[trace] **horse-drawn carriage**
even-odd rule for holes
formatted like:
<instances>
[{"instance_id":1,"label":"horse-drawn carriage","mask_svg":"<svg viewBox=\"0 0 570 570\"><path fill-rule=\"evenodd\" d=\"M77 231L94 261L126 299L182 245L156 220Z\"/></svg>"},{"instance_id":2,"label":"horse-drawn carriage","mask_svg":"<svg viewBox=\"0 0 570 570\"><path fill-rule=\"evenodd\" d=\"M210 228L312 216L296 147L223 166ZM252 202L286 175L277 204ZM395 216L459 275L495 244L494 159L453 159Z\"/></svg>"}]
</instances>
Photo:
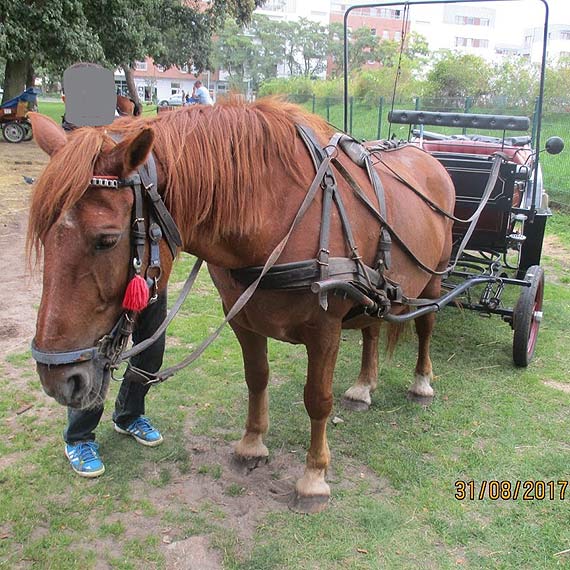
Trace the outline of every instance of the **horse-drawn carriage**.
<instances>
[{"instance_id":1,"label":"horse-drawn carriage","mask_svg":"<svg viewBox=\"0 0 570 570\"><path fill-rule=\"evenodd\" d=\"M513 360L517 366L527 366L533 356L542 314L544 272L539 265L546 222L551 215L536 152L532 149L530 136L507 136L507 131L529 131L530 121L528 117L447 113L403 110L390 112L389 117L391 123L410 125L410 142L427 151L443 165L451 176L456 190L455 221L453 229L454 251L457 263L444 282L457 306L458 296L462 307L477 311L485 315L497 314L514 329ZM473 128L500 131L500 136L473 134L443 134L424 130L424 126L462 129ZM523 288L514 307L505 306L503 293L507 285ZM560 153L564 146L561 138L553 137L546 142L546 151L552 154ZM460 220L474 216L472 231L468 236L468 224ZM471 289L478 285L482 286L476 295Z\"/></svg>"},{"instance_id":2,"label":"horse-drawn carriage","mask_svg":"<svg viewBox=\"0 0 570 570\"><path fill-rule=\"evenodd\" d=\"M453 214L453 262L444 278L443 287L449 291L430 309L435 311L448 304L477 311L484 315L497 314L514 329L513 359L516 366L527 366L533 356L538 332L543 313L544 270L539 266L546 222L551 213L539 163L541 115L544 83L548 16L546 11L544 30L542 71L534 124L535 140L528 134L517 136L532 129L529 117L409 110L391 110L388 115L389 125L409 125L408 142L430 153L444 166L453 181L456 192L456 202ZM503 294L507 286L516 286L522 289L513 308L504 299ZM558 137L550 137L544 149L552 155L563 151L564 142ZM347 126L348 76L348 45L345 41L345 130ZM350 13L364 6L354 5L345 12L345 39ZM410 311L406 319L413 318L428 306ZM383 2L365 6L395 6L398 2ZM428 3L422 0L410 0L405 6ZM453 4L469 2L473 0L451 0ZM461 129L460 133L448 134L451 128ZM492 136L472 131L494 131ZM424 127L443 131L435 132Z\"/></svg>"},{"instance_id":3,"label":"horse-drawn carriage","mask_svg":"<svg viewBox=\"0 0 570 570\"><path fill-rule=\"evenodd\" d=\"M26 116L28 112L37 110L37 95L39 91L32 87L27 89L19 95L7 101L0 106L0 126L4 139L9 142L16 143L31 139L33 135L31 125Z\"/></svg>"}]
</instances>

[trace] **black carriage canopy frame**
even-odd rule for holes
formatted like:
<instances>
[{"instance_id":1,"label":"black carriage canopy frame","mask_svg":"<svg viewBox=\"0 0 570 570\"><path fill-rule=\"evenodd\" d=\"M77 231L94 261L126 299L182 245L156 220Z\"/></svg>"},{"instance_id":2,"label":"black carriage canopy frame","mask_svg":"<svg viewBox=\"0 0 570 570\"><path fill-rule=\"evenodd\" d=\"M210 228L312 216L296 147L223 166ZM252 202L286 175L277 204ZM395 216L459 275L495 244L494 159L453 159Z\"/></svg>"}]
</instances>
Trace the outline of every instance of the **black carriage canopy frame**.
<instances>
[{"instance_id":1,"label":"black carriage canopy frame","mask_svg":"<svg viewBox=\"0 0 570 570\"><path fill-rule=\"evenodd\" d=\"M344 56L343 61L344 65L343 108L343 131L348 132L348 99L349 95L348 88L349 71L348 67L349 53L348 30L348 20L351 13L355 10L374 7L404 7L403 27L408 16L410 6L419 5L464 4L478 3L517 2L521 0L416 0L408 0L404 2L381 2L353 5L348 7L344 15ZM539 86L539 93L536 110L536 133L535 148L540 150L540 138L542 117L543 97L545 81L548 34L549 7L546 0L535 0L544 5L545 10L540 77ZM537 150L534 165L534 174L532 178L532 209L530 213L531 219L534 214L538 184L539 161L540 155ZM393 109L398 73L397 73L392 98L392 111ZM403 29L401 46L405 40L405 30Z\"/></svg>"}]
</instances>

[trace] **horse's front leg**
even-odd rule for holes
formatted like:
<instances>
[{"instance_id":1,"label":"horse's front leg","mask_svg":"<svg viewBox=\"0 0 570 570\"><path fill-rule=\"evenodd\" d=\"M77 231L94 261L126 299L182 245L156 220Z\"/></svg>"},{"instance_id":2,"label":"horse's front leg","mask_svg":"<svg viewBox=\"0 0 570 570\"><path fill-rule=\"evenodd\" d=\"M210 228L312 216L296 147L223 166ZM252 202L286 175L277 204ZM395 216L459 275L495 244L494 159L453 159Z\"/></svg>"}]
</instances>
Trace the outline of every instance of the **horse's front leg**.
<instances>
[{"instance_id":1,"label":"horse's front leg","mask_svg":"<svg viewBox=\"0 0 570 570\"><path fill-rule=\"evenodd\" d=\"M307 380L304 391L304 401L311 423L311 435L310 446L307 454L305 471L302 477L297 481L295 492L290 504L292 510L303 513L314 513L322 511L327 507L330 496L330 488L324 478L330 462L330 453L326 433L327 420L332 410L333 401L332 388L332 380L339 346L340 334L340 323L317 330L312 330L306 343L308 358L308 367Z\"/></svg>"},{"instance_id":2,"label":"horse's front leg","mask_svg":"<svg viewBox=\"0 0 570 570\"><path fill-rule=\"evenodd\" d=\"M368 410L371 404L371 394L377 388L378 382L378 342L380 331L380 323L362 329L363 344L362 351L361 369L356 383L346 391L342 400L342 405L349 410L358 411L364 411Z\"/></svg>"},{"instance_id":3,"label":"horse's front leg","mask_svg":"<svg viewBox=\"0 0 570 570\"><path fill-rule=\"evenodd\" d=\"M241 346L243 356L245 376L249 394L248 409L245 432L240 441L236 444L234 452L234 459L241 465L251 470L257 467L260 462L266 462L269 454L267 448L263 442L263 436L268 430L269 425L268 410L268 393L267 388L269 376L269 368L267 354L267 338L243 328L232 320L231 325Z\"/></svg>"}]
</instances>

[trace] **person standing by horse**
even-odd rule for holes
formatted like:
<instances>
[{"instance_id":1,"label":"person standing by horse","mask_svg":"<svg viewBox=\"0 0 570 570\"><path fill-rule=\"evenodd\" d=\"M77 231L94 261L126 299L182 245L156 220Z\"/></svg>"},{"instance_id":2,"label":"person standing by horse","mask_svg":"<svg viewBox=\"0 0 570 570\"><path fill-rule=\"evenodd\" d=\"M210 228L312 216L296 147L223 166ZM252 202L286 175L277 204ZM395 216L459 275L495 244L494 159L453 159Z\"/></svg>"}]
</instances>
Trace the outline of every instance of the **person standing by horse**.
<instances>
[{"instance_id":1,"label":"person standing by horse","mask_svg":"<svg viewBox=\"0 0 570 570\"><path fill-rule=\"evenodd\" d=\"M78 64L67 69L64 74L64 81L67 125L72 125L68 130L84 126L106 126L114 120L116 99L113 73L95 64ZM113 414L114 429L119 433L132 436L139 444L152 447L163 443L163 438L159 431L145 415L145 398L150 386L138 382L131 366L153 374L162 366L166 335L162 334L156 342L131 359L118 393ZM64 433L65 453L73 470L80 476L92 478L104 474L105 468L100 456L98 445L95 441L95 431L101 419L104 408L102 403L87 409L68 408L68 423ZM156 300L140 313L133 334L133 343L138 343L152 336L167 314L166 291L156 296Z\"/></svg>"}]
</instances>

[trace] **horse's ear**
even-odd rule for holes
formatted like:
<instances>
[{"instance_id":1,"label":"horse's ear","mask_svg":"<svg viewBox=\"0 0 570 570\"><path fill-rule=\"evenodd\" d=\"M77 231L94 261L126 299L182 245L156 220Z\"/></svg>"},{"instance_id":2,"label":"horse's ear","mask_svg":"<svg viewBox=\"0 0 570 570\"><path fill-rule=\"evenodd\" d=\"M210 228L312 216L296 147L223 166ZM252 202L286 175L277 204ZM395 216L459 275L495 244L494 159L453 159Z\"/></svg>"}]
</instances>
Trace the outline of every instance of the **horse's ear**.
<instances>
[{"instance_id":1,"label":"horse's ear","mask_svg":"<svg viewBox=\"0 0 570 570\"><path fill-rule=\"evenodd\" d=\"M154 137L154 131L150 128L145 128L131 140L127 144L123 159L124 174L127 175L136 170L139 166L145 162L152 148Z\"/></svg>"},{"instance_id":2,"label":"horse's ear","mask_svg":"<svg viewBox=\"0 0 570 570\"><path fill-rule=\"evenodd\" d=\"M68 141L64 130L51 118L35 112L30 112L27 116L32 125L32 131L36 142L42 150L51 156L63 146Z\"/></svg>"}]
</instances>

